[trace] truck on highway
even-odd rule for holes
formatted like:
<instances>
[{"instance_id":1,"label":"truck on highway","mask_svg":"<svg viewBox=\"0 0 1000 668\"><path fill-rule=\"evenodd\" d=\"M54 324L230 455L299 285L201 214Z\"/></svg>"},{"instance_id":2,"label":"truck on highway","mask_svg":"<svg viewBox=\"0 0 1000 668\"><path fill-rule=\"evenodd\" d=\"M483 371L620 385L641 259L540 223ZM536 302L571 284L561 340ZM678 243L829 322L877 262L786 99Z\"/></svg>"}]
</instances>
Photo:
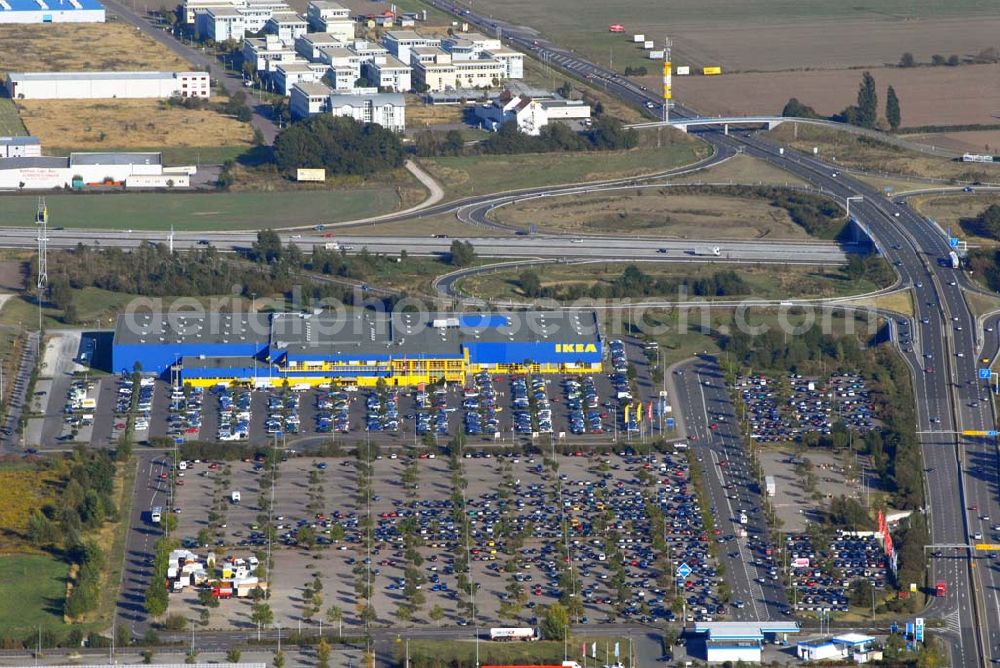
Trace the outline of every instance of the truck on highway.
<instances>
[{"instance_id":1,"label":"truck on highway","mask_svg":"<svg viewBox=\"0 0 1000 668\"><path fill-rule=\"evenodd\" d=\"M960 266L960 261L959 257L955 251L950 251L948 257L949 263L952 269L958 269Z\"/></svg>"},{"instance_id":2,"label":"truck on highway","mask_svg":"<svg viewBox=\"0 0 1000 668\"><path fill-rule=\"evenodd\" d=\"M490 630L490 640L497 641L533 641L539 639L539 634L537 629L532 627L492 627Z\"/></svg>"},{"instance_id":3,"label":"truck on highway","mask_svg":"<svg viewBox=\"0 0 1000 668\"><path fill-rule=\"evenodd\" d=\"M324 250L340 250L340 246L338 242L334 241L328 241L324 243Z\"/></svg>"},{"instance_id":4,"label":"truck on highway","mask_svg":"<svg viewBox=\"0 0 1000 668\"><path fill-rule=\"evenodd\" d=\"M717 245L712 247L698 247L693 249L690 253L691 255L700 256L715 256L717 257L721 255L721 249Z\"/></svg>"},{"instance_id":5,"label":"truck on highway","mask_svg":"<svg viewBox=\"0 0 1000 668\"><path fill-rule=\"evenodd\" d=\"M768 497L774 497L776 493L776 482L774 476L765 476L765 485L766 493Z\"/></svg>"}]
</instances>

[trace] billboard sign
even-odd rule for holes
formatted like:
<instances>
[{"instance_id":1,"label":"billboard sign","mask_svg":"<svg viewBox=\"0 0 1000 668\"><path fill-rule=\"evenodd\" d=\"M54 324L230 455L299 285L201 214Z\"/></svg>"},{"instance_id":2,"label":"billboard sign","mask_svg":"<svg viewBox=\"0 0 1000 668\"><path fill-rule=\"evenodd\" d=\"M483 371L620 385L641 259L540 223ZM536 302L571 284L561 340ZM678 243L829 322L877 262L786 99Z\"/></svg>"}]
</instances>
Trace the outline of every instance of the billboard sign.
<instances>
[{"instance_id":1,"label":"billboard sign","mask_svg":"<svg viewBox=\"0 0 1000 668\"><path fill-rule=\"evenodd\" d=\"M305 168L298 168L296 177L297 181L321 182L325 181L325 169Z\"/></svg>"},{"instance_id":2,"label":"billboard sign","mask_svg":"<svg viewBox=\"0 0 1000 668\"><path fill-rule=\"evenodd\" d=\"M914 639L919 642L924 642L924 618L915 618L915 632Z\"/></svg>"},{"instance_id":3,"label":"billboard sign","mask_svg":"<svg viewBox=\"0 0 1000 668\"><path fill-rule=\"evenodd\" d=\"M720 66L714 66L712 67L704 67L702 71L704 75L708 76L711 75L719 75L723 72Z\"/></svg>"},{"instance_id":4,"label":"billboard sign","mask_svg":"<svg viewBox=\"0 0 1000 668\"><path fill-rule=\"evenodd\" d=\"M690 74L690 66L677 66L676 70L676 74L682 76Z\"/></svg>"}]
</instances>

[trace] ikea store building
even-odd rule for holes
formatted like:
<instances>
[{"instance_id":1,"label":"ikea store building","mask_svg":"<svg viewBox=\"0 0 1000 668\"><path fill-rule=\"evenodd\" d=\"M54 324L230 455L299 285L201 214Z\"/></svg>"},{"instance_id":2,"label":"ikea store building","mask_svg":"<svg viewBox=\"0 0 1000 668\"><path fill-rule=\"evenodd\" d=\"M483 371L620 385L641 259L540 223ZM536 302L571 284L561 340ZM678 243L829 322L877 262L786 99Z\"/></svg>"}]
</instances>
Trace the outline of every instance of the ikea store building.
<instances>
[{"instance_id":1,"label":"ikea store building","mask_svg":"<svg viewBox=\"0 0 1000 668\"><path fill-rule=\"evenodd\" d=\"M591 373L601 371L603 345L595 312L567 310L496 313L380 313L364 311L341 313L218 313L210 314L136 313L120 316L114 336L112 362L114 372L131 372L137 368L147 373L202 387L221 383L265 387L289 385L301 387L337 383L370 386L382 379L390 386L410 386L437 381L464 382L467 375L487 371L495 373Z\"/></svg>"}]
</instances>

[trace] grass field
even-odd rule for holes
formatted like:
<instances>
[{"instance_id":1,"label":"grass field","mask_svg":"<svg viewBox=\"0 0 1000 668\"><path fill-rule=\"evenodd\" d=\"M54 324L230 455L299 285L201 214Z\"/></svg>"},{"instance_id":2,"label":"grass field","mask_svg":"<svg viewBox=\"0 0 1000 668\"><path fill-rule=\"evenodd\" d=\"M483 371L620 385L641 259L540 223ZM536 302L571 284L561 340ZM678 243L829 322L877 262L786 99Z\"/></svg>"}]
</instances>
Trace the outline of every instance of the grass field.
<instances>
[{"instance_id":1,"label":"grass field","mask_svg":"<svg viewBox=\"0 0 1000 668\"><path fill-rule=\"evenodd\" d=\"M974 235L971 229L962 224L963 220L975 218L986 208L994 203L1000 205L1000 193L982 192L974 193L961 193L953 195L919 196L910 199L911 206L922 214L937 221L944 230L952 229L973 245L996 246L999 241Z\"/></svg>"},{"instance_id":2,"label":"grass field","mask_svg":"<svg viewBox=\"0 0 1000 668\"><path fill-rule=\"evenodd\" d=\"M712 167L668 179L669 183L704 184L716 184L723 183L749 185L771 185L800 186L805 184L801 179L762 160L741 154Z\"/></svg>"},{"instance_id":3,"label":"grass field","mask_svg":"<svg viewBox=\"0 0 1000 668\"><path fill-rule=\"evenodd\" d=\"M21 120L16 107L12 100L8 98L0 98L0 136L23 136L29 134Z\"/></svg>"},{"instance_id":4,"label":"grass field","mask_svg":"<svg viewBox=\"0 0 1000 668\"><path fill-rule=\"evenodd\" d=\"M524 227L535 223L539 231L560 233L633 234L675 239L693 238L698 239L808 239L809 235L791 220L786 210L772 205L766 200L697 193L680 194L670 188L647 188L600 193L535 199L497 209L492 215L499 221Z\"/></svg>"},{"instance_id":5,"label":"grass field","mask_svg":"<svg viewBox=\"0 0 1000 668\"><path fill-rule=\"evenodd\" d=\"M850 281L840 268L811 268L792 266L745 265L738 268L738 273L752 288L751 293L755 299L837 297L863 293L878 289L871 281ZM531 269L539 275L543 287L556 287L576 284L590 286L598 283L609 284L621 276L628 263L581 263L560 265L546 265ZM474 275L461 281L458 287L468 295L481 298L524 299L518 281L521 269L488 274ZM646 274L655 278L705 278L727 267L714 265L681 266L648 262L635 264ZM685 295L677 294L657 295L666 299L686 300L692 298L689 292Z\"/></svg>"},{"instance_id":6,"label":"grass field","mask_svg":"<svg viewBox=\"0 0 1000 668\"><path fill-rule=\"evenodd\" d=\"M60 484L60 476L57 469L40 466L26 462L15 462L11 463L0 463L0 554L23 546L23 534L27 526L29 517L32 512L54 502L57 489Z\"/></svg>"},{"instance_id":7,"label":"grass field","mask_svg":"<svg viewBox=\"0 0 1000 668\"><path fill-rule=\"evenodd\" d=\"M532 643L516 642L489 642L479 643L480 665L491 664L533 665L562 663L564 655L564 645L562 641L540 640ZM475 666L477 643L470 640L422 640L412 639L408 642L409 658L417 666L437 665L441 666L456 665ZM598 660L603 660L607 649L612 650L617 642L622 654L621 659L629 664L629 640L625 637L612 637L607 635L574 633L568 640L568 646L578 652L582 644L598 643ZM397 655L403 660L405 649L402 643L397 643Z\"/></svg>"},{"instance_id":8,"label":"grass field","mask_svg":"<svg viewBox=\"0 0 1000 668\"><path fill-rule=\"evenodd\" d=\"M421 164L444 186L447 196L453 198L546 185L603 180L657 172L691 163L708 155L709 149L698 140L679 138L677 143L669 144L661 148L640 148L627 151L532 154L505 156L492 155L484 156L422 159Z\"/></svg>"},{"instance_id":9,"label":"grass field","mask_svg":"<svg viewBox=\"0 0 1000 668\"><path fill-rule=\"evenodd\" d=\"M811 153L814 147L818 149L819 157L829 162L833 161L847 168L904 176L946 179L956 182L985 182L1000 183L1000 170L990 166L976 166L909 150L831 128L799 124L785 123L769 132L771 138L801 151Z\"/></svg>"},{"instance_id":10,"label":"grass field","mask_svg":"<svg viewBox=\"0 0 1000 668\"><path fill-rule=\"evenodd\" d=\"M0 27L0 72L72 71L183 71L192 69L190 65L168 49L129 25L115 22L96 24L57 23L40 25L6 24Z\"/></svg>"},{"instance_id":11,"label":"grass field","mask_svg":"<svg viewBox=\"0 0 1000 668\"><path fill-rule=\"evenodd\" d=\"M616 70L645 62L631 40L632 33L641 33L660 44L665 34L674 40L674 62L680 65L720 65L729 70L770 70L869 66L897 62L902 51L912 51L920 61L927 61L933 53L973 54L995 45L1000 21L992 0L958 0L946 3L935 0L862 0L848 3L813 0L760 0L750 3L727 0L678 0L667 7L655 0L613 0L597 3L580 3L567 0L508 0L490 5L492 16L536 28L545 36L607 65L612 59ZM608 24L624 23L626 35L608 33ZM461 2L481 10L477 3Z\"/></svg>"},{"instance_id":12,"label":"grass field","mask_svg":"<svg viewBox=\"0 0 1000 668\"><path fill-rule=\"evenodd\" d=\"M63 627L62 612L68 569L67 564L47 555L21 555L0 556L0 633L16 636L37 628Z\"/></svg>"},{"instance_id":13,"label":"grass field","mask_svg":"<svg viewBox=\"0 0 1000 668\"><path fill-rule=\"evenodd\" d=\"M110 326L108 319L113 317L136 296L122 293L116 293L94 288L73 289L74 303L77 307L80 322L91 326L99 321ZM26 295L20 295L8 300L0 311L0 323L7 325L28 324L37 327L38 311L34 298ZM62 311L48 306L43 308L43 323L46 328L67 326L61 319Z\"/></svg>"},{"instance_id":14,"label":"grass field","mask_svg":"<svg viewBox=\"0 0 1000 668\"><path fill-rule=\"evenodd\" d=\"M71 147L75 150L106 150L109 143L128 151L139 147L237 147L244 151L251 146L252 130L249 124L211 110L191 110L167 105L164 101L152 99L103 99L99 100L24 100L16 102L22 119L31 134L39 137L44 147L57 145Z\"/></svg>"},{"instance_id":15,"label":"grass field","mask_svg":"<svg viewBox=\"0 0 1000 668\"><path fill-rule=\"evenodd\" d=\"M191 194L165 193L144 194L128 193L46 195L51 225L64 227L144 231L169 230L171 226L177 231L207 231L237 229L253 229L333 222L366 217L394 211L399 205L399 199L394 187L298 192L220 193ZM37 197L11 195L0 198L0 226L22 226L33 220L37 207ZM163 242L167 236L160 234L149 238Z\"/></svg>"}]
</instances>

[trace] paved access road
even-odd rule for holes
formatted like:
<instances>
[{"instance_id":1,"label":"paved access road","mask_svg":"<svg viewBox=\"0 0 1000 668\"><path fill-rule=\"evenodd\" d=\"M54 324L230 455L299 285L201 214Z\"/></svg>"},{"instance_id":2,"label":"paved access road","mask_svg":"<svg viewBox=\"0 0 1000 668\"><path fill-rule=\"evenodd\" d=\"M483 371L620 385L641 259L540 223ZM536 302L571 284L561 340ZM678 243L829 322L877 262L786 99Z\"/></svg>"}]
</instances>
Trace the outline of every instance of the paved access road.
<instances>
[{"instance_id":1,"label":"paved access road","mask_svg":"<svg viewBox=\"0 0 1000 668\"><path fill-rule=\"evenodd\" d=\"M168 455L161 452L142 452L136 455L136 479L125 547L123 577L116 612L116 624L126 624L130 630L132 637L140 637L149 627L150 621L145 611L145 594L149 585L155 544L162 534L161 529L150 522L149 515L152 507L161 506L167 513L169 506L169 479L160 479L161 474L169 474Z\"/></svg>"},{"instance_id":2,"label":"paved access road","mask_svg":"<svg viewBox=\"0 0 1000 668\"><path fill-rule=\"evenodd\" d=\"M723 538L736 535L741 526L746 530L747 538L738 537L717 545L718 560L726 566L726 578L732 587L733 599L743 601L747 606L729 610L734 620L773 620L785 618L791 609L780 581L770 579L767 569L752 564L760 556L747 545L747 539L768 540L769 530L761 509L760 488L754 479L740 434L732 399L722 371L714 357L704 355L692 361L675 366L669 376L674 406L678 411L683 433L688 437L702 467L703 488L707 496ZM740 525L740 510L746 511L748 524Z\"/></svg>"}]
</instances>

